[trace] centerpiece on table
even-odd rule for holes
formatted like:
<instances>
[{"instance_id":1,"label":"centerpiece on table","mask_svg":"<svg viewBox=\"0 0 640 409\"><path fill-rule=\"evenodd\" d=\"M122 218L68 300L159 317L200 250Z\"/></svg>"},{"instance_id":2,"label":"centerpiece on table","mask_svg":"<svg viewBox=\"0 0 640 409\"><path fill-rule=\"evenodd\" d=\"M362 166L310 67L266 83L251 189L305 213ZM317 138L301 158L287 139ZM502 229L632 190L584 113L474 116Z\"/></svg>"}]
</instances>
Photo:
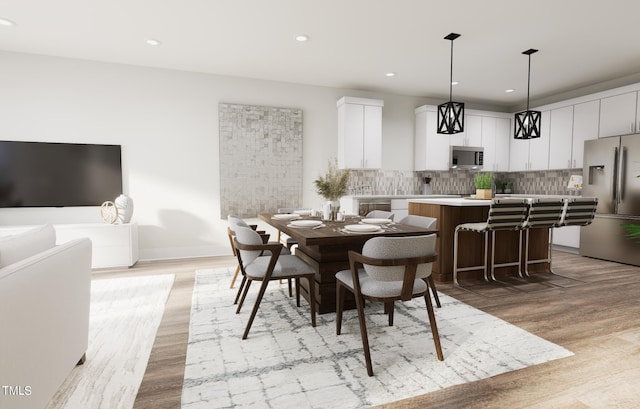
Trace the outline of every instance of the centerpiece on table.
<instances>
[{"instance_id":1,"label":"centerpiece on table","mask_svg":"<svg viewBox=\"0 0 640 409\"><path fill-rule=\"evenodd\" d=\"M335 220L340 207L340 198L347 193L347 187L349 179L349 174L348 170L344 170L338 169L336 161L329 161L327 173L314 181L317 193L328 201L327 202L330 207L330 219Z\"/></svg>"},{"instance_id":2,"label":"centerpiece on table","mask_svg":"<svg viewBox=\"0 0 640 409\"><path fill-rule=\"evenodd\" d=\"M490 171L485 173L478 173L474 175L474 182L476 189L476 198L481 199L492 199L493 195L493 175Z\"/></svg>"}]
</instances>

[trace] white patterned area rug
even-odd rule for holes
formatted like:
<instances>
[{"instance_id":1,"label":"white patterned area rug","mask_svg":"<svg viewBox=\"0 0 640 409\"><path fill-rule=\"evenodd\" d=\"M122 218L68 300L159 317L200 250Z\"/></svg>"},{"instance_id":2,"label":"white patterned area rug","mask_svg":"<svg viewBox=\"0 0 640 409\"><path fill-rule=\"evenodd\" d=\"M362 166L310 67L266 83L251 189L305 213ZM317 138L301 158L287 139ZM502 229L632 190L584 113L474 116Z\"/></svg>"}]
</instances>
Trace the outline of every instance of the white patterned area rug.
<instances>
[{"instance_id":1,"label":"white patterned area rug","mask_svg":"<svg viewBox=\"0 0 640 409\"><path fill-rule=\"evenodd\" d=\"M86 363L76 366L54 397L47 409L128 409L132 408L146 368L157 330L162 318L166 302L174 281L174 275L157 275L125 278L92 280L89 338Z\"/></svg>"},{"instance_id":2,"label":"white patterned area rug","mask_svg":"<svg viewBox=\"0 0 640 409\"><path fill-rule=\"evenodd\" d=\"M335 335L335 313L319 315L316 329L311 327L308 303L303 300L299 309L295 305L295 298L288 298L286 286L271 282L247 340L240 340L258 289L254 283L241 313L236 316L233 304L235 290L228 289L232 269L197 270L192 307L189 340L182 397L182 409L239 408L360 408L399 400L573 355L570 351L441 293L442 307L435 312L445 360L437 361L423 298L404 303L396 303L394 326L389 327L380 303L369 303L367 323L375 377L367 377L356 310L345 311L341 336Z\"/></svg>"}]
</instances>

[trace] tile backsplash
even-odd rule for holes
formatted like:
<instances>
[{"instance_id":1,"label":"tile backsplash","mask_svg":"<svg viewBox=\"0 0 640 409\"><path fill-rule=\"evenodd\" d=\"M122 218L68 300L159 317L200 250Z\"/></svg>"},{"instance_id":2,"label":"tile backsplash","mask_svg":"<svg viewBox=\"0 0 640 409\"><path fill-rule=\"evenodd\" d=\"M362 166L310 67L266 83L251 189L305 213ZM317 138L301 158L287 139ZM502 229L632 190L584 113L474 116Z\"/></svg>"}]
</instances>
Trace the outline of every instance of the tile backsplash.
<instances>
[{"instance_id":1,"label":"tile backsplash","mask_svg":"<svg viewBox=\"0 0 640 409\"><path fill-rule=\"evenodd\" d=\"M476 172L464 170L438 171L421 171L417 172L409 171L367 170L350 170L349 195L413 195L422 193L423 178L431 177L430 183L432 194L455 194L466 195L475 193L473 177ZM512 193L519 194L538 194L561 195L572 193L567 187L571 175L582 175L582 168L557 170L517 172L495 172L496 179L505 182L509 181L513 183Z\"/></svg>"}]
</instances>

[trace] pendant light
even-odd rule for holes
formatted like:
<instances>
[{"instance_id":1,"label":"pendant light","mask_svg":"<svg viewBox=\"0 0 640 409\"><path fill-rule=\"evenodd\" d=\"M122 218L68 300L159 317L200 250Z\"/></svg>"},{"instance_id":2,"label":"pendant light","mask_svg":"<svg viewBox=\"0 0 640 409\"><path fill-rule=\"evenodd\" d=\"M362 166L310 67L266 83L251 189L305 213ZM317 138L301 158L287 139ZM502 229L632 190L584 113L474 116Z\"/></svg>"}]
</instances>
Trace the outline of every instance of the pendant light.
<instances>
[{"instance_id":1,"label":"pendant light","mask_svg":"<svg viewBox=\"0 0 640 409\"><path fill-rule=\"evenodd\" d=\"M451 41L451 52L450 75L450 97L449 101L438 106L437 117L437 133L442 134L453 134L465 131L464 130L464 103L456 102L452 101L453 71L453 41L458 38L461 34L451 33L443 38Z\"/></svg>"},{"instance_id":2,"label":"pendant light","mask_svg":"<svg viewBox=\"0 0 640 409\"><path fill-rule=\"evenodd\" d=\"M535 49L529 49L521 53L529 56L528 70L528 77L527 100L526 110L515 114L514 139L526 139L539 138L540 136L541 122L541 111L534 111L529 109L530 76L531 68L531 55L539 51Z\"/></svg>"}]
</instances>

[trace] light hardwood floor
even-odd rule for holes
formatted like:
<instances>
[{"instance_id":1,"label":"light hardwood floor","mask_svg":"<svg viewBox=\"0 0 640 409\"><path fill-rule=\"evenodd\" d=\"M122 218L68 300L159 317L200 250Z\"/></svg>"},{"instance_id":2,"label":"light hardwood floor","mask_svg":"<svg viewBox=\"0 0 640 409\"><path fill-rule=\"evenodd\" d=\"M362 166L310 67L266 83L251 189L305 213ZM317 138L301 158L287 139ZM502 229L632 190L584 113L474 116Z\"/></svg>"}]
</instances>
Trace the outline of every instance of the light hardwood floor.
<instances>
[{"instance_id":1,"label":"light hardwood floor","mask_svg":"<svg viewBox=\"0 0 640 409\"><path fill-rule=\"evenodd\" d=\"M581 285L565 288L551 288L528 293L516 293L496 298L488 298L445 284L438 284L438 290L572 351L575 356L554 361L386 405L391 408L640 408L640 320L640 268L581 257L573 254L554 251L554 269L557 273L584 281ZM133 409L179 409L194 275L195 270L234 265L232 256L159 262L142 262L127 270L100 270L94 272L94 279L146 274L175 274L176 278Z\"/></svg>"}]
</instances>

